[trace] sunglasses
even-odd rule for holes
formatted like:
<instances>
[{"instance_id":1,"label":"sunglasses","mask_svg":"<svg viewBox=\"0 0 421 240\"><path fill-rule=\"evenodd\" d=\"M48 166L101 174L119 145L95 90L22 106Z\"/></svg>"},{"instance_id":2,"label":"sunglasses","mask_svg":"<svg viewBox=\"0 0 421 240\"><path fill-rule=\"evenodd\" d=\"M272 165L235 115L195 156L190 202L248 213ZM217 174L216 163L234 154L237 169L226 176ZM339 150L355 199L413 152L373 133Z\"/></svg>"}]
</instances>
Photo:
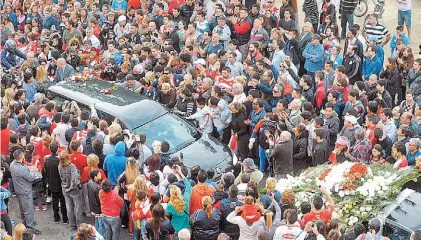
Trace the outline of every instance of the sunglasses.
<instances>
[{"instance_id":1,"label":"sunglasses","mask_svg":"<svg viewBox=\"0 0 421 240\"><path fill-rule=\"evenodd\" d=\"M164 76L165 75L171 74L168 72L163 72Z\"/></svg>"}]
</instances>

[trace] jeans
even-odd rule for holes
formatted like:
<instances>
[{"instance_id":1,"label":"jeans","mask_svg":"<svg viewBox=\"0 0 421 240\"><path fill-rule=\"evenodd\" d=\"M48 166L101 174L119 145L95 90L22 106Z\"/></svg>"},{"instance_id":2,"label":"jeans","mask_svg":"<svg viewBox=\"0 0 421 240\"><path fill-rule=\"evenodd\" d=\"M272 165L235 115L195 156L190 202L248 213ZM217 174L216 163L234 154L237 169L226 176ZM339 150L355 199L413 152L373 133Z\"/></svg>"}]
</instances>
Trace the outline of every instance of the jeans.
<instances>
[{"instance_id":1,"label":"jeans","mask_svg":"<svg viewBox=\"0 0 421 240\"><path fill-rule=\"evenodd\" d=\"M58 221L60 220L59 209L59 202L60 204L60 208L63 220L63 222L68 222L67 212L66 203L63 193L61 191L59 192L53 192L55 191L51 192L52 196L52 205L54 216L54 220Z\"/></svg>"},{"instance_id":2,"label":"jeans","mask_svg":"<svg viewBox=\"0 0 421 240\"><path fill-rule=\"evenodd\" d=\"M265 149L264 149L259 146L258 149L259 158L260 162L259 169L262 173L263 172L265 171L266 163L269 159L268 154L267 154Z\"/></svg>"},{"instance_id":3,"label":"jeans","mask_svg":"<svg viewBox=\"0 0 421 240\"><path fill-rule=\"evenodd\" d=\"M104 237L105 235L105 226L103 218L103 216L99 215L100 216L95 216L95 221L94 225L99 234Z\"/></svg>"},{"instance_id":4,"label":"jeans","mask_svg":"<svg viewBox=\"0 0 421 240\"><path fill-rule=\"evenodd\" d=\"M121 221L120 217L112 217L104 216L103 218L106 231L106 240L119 240L120 236L121 225Z\"/></svg>"},{"instance_id":5,"label":"jeans","mask_svg":"<svg viewBox=\"0 0 421 240\"><path fill-rule=\"evenodd\" d=\"M82 224L82 207L83 209L82 200L82 191L78 190L77 194L73 194L63 193L65 199L67 214L69 221L70 227L77 227L81 222Z\"/></svg>"},{"instance_id":6,"label":"jeans","mask_svg":"<svg viewBox=\"0 0 421 240\"><path fill-rule=\"evenodd\" d=\"M34 211L34 207L33 202L32 193L25 195L20 195L22 194L17 195L20 210L21 214L21 218L24 225L28 228L33 228L34 226L34 218L35 220Z\"/></svg>"},{"instance_id":7,"label":"jeans","mask_svg":"<svg viewBox=\"0 0 421 240\"><path fill-rule=\"evenodd\" d=\"M405 23L407 27L411 27L411 10L405 11L398 10L398 25L403 26L404 24Z\"/></svg>"},{"instance_id":8,"label":"jeans","mask_svg":"<svg viewBox=\"0 0 421 240\"><path fill-rule=\"evenodd\" d=\"M89 201L88 192L87 183L83 183L85 184L82 184L82 193L84 209L83 210L87 216L88 215L90 214L90 210Z\"/></svg>"},{"instance_id":9,"label":"jeans","mask_svg":"<svg viewBox=\"0 0 421 240\"><path fill-rule=\"evenodd\" d=\"M140 228L138 228L137 223L133 218L132 218L134 226L133 239L134 240L141 240L143 239L142 236L143 233L146 233L146 229L145 227L146 223L146 219L144 219L140 220Z\"/></svg>"},{"instance_id":10,"label":"jeans","mask_svg":"<svg viewBox=\"0 0 421 240\"><path fill-rule=\"evenodd\" d=\"M348 27L352 27L354 23L354 13L352 13L342 12L341 17L341 37L346 37L346 34L347 24L348 22Z\"/></svg>"}]
</instances>

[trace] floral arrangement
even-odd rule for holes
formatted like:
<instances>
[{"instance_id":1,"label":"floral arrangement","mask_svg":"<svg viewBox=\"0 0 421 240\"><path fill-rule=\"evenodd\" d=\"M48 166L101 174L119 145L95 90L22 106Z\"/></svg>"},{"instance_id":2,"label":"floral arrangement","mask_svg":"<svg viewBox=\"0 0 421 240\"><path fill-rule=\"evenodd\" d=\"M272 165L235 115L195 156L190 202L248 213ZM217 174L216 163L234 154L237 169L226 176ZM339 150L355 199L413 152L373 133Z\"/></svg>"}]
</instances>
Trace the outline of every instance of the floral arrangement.
<instances>
[{"instance_id":1,"label":"floral arrangement","mask_svg":"<svg viewBox=\"0 0 421 240\"><path fill-rule=\"evenodd\" d=\"M342 227L352 226L358 222L368 221L373 216L380 216L384 207L393 202L402 189L404 184L421 176L417 168L411 166L397 170L390 164L377 164L368 165L361 163L346 162L332 165L328 164L320 165L316 167L308 169L298 176L294 177L288 175L286 179L281 179L278 181L277 188L281 192L286 189L292 189L296 197L296 206L298 210L303 202L311 202L313 198L316 194L320 195L319 187L324 186L335 201L335 206L332 218L338 219Z\"/></svg>"}]
</instances>

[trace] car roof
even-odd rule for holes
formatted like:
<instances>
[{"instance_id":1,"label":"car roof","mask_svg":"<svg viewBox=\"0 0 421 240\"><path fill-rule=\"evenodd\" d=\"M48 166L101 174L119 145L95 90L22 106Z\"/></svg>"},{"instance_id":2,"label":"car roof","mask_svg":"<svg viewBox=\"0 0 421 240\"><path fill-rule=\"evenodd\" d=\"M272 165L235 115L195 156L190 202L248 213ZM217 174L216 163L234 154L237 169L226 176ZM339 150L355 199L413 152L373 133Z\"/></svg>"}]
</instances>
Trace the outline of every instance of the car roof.
<instances>
[{"instance_id":1,"label":"car roof","mask_svg":"<svg viewBox=\"0 0 421 240\"><path fill-rule=\"evenodd\" d=\"M414 231L420 229L421 229L421 221L419 221L421 214L421 193L416 192L411 189L404 189L396 198L395 202L385 207L384 212L386 217L386 221L392 222L397 225L401 226L401 227L410 231Z\"/></svg>"},{"instance_id":2,"label":"car roof","mask_svg":"<svg viewBox=\"0 0 421 240\"><path fill-rule=\"evenodd\" d=\"M122 87L113 85L112 83L97 79L92 79L88 81L63 81L49 87L48 90L61 95L67 98L83 104L87 106L94 104L96 109L119 118L125 124L128 129L132 130L167 113L168 111L164 106L150 99L132 91L126 89ZM101 93L101 90L107 89L112 87L112 94L107 94Z\"/></svg>"}]
</instances>

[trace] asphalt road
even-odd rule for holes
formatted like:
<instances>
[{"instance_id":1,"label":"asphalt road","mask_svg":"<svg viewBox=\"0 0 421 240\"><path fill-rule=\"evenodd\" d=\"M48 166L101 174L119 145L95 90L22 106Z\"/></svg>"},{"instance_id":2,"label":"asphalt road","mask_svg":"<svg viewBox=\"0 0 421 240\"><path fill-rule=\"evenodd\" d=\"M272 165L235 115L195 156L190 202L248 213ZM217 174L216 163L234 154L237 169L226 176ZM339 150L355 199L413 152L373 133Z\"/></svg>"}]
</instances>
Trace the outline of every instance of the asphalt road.
<instances>
[{"instance_id":1,"label":"asphalt road","mask_svg":"<svg viewBox=\"0 0 421 240\"><path fill-rule=\"evenodd\" d=\"M68 225L61 222L57 224L54 222L52 206L48 205L47 211L35 211L35 219L37 223L36 228L43 233L35 238L38 240L67 240L71 239L71 235L77 231L72 231ZM11 219L16 221L17 223L21 223L20 214L17 198L12 196L9 202L9 215ZM128 229L122 229L120 237L121 240L131 240L132 238L128 233ZM84 222L88 223L93 224L93 218L84 218Z\"/></svg>"}]
</instances>

